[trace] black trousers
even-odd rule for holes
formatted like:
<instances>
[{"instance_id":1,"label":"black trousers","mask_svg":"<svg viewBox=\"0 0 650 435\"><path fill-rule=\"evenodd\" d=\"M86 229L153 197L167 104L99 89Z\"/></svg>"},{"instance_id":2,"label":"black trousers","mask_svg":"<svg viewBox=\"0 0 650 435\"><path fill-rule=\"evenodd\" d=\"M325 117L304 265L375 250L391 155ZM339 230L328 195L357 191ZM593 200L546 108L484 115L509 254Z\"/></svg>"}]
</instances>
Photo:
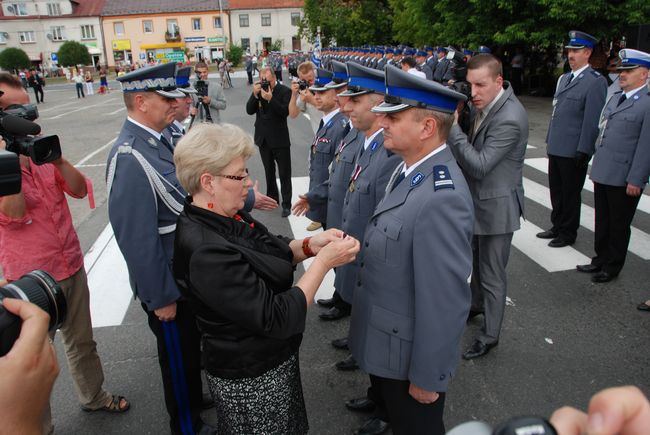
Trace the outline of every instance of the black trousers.
<instances>
[{"instance_id":1,"label":"black trousers","mask_svg":"<svg viewBox=\"0 0 650 435\"><path fill-rule=\"evenodd\" d=\"M281 82L282 82L282 69L274 71L274 72L278 81Z\"/></svg>"},{"instance_id":2,"label":"black trousers","mask_svg":"<svg viewBox=\"0 0 650 435\"><path fill-rule=\"evenodd\" d=\"M616 276L620 273L625 261L631 233L631 224L641 196L635 197L626 195L626 186L611 186L594 183L595 215L595 241L594 246L596 255L592 260L592 264L599 266L606 272Z\"/></svg>"},{"instance_id":3,"label":"black trousers","mask_svg":"<svg viewBox=\"0 0 650 435\"><path fill-rule=\"evenodd\" d=\"M44 94L42 86L38 85L33 87L37 103L43 102ZM39 96L40 94L40 98L39 100Z\"/></svg>"},{"instance_id":4,"label":"black trousers","mask_svg":"<svg viewBox=\"0 0 650 435\"><path fill-rule=\"evenodd\" d=\"M582 167L577 167L575 163L575 159L571 158L549 155L549 184L552 207L551 218L553 232L557 233L560 238L570 243L575 241L580 223L581 193L586 178L587 170L587 164Z\"/></svg>"},{"instance_id":5,"label":"black trousers","mask_svg":"<svg viewBox=\"0 0 650 435\"><path fill-rule=\"evenodd\" d=\"M83 87L83 84L81 83L76 83L76 87L77 97L79 98L83 97L85 98Z\"/></svg>"},{"instance_id":6,"label":"black trousers","mask_svg":"<svg viewBox=\"0 0 650 435\"><path fill-rule=\"evenodd\" d=\"M247 71L248 83L249 85L253 83L252 69L251 71Z\"/></svg>"},{"instance_id":7,"label":"black trousers","mask_svg":"<svg viewBox=\"0 0 650 435\"><path fill-rule=\"evenodd\" d=\"M411 397L408 392L410 384L409 380L396 380L370 375L371 381L371 392L369 389L369 396L378 397L380 402L373 398L380 408L385 405L385 411L378 410L380 419L383 411L387 414L394 435L417 435L421 434L434 435L445 435L445 430L443 419L445 396L444 392L439 393L439 398L432 404L422 404Z\"/></svg>"},{"instance_id":8,"label":"black trousers","mask_svg":"<svg viewBox=\"0 0 650 435\"><path fill-rule=\"evenodd\" d=\"M189 408L194 429L197 433L202 425L200 414L202 408L202 388L200 358L200 333L197 327L194 314L187 301L177 301L176 323L178 331L189 401ZM170 426L173 433L182 433L181 428L179 411L174 393L171 367L169 361L162 323L154 313L149 311L144 304L141 305L147 314L149 327L156 337L159 363L161 370L166 408L170 418Z\"/></svg>"},{"instance_id":9,"label":"black trousers","mask_svg":"<svg viewBox=\"0 0 650 435\"><path fill-rule=\"evenodd\" d=\"M262 161L265 170L265 174L267 189L267 195L280 203L277 184L275 176L275 165L277 164L281 187L282 199L281 204L283 208L291 208L292 193L291 174L291 156L289 147L277 148L271 148L264 142L259 148Z\"/></svg>"}]
</instances>

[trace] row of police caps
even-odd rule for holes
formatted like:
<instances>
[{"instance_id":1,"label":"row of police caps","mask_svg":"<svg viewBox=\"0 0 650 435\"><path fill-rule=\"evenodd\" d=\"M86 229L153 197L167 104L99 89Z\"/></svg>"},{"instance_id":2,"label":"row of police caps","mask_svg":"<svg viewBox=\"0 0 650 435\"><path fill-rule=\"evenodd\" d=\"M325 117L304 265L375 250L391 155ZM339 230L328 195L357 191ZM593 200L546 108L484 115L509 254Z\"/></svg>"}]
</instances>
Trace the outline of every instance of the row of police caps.
<instances>
[{"instance_id":1,"label":"row of police caps","mask_svg":"<svg viewBox=\"0 0 650 435\"><path fill-rule=\"evenodd\" d=\"M460 51L465 55L474 55L482 53L491 53L491 50L488 46L482 45L476 50L471 50L466 48L458 50L453 47L434 47L428 46L418 49L410 47L400 46L393 47L391 46L374 46L352 47L328 47L323 49L324 52L341 53L359 53L362 55L371 55L378 54L383 55L388 54L408 56L427 57L431 55L435 52L444 53L451 51Z\"/></svg>"}]
</instances>

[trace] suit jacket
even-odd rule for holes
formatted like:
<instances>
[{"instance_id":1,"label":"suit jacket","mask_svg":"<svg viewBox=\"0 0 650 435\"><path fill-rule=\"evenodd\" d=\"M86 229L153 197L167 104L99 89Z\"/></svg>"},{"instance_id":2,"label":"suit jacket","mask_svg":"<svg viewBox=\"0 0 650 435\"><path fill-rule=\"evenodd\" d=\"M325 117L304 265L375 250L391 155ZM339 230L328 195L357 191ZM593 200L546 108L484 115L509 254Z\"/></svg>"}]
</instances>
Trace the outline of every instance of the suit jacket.
<instances>
[{"instance_id":1,"label":"suit jacket","mask_svg":"<svg viewBox=\"0 0 650 435\"><path fill-rule=\"evenodd\" d=\"M363 240L366 227L377 205L383 197L389 179L393 171L400 161L399 157L385 149L383 145L384 141L383 133L379 133L365 151L361 153L365 139L363 133L360 138L360 145L352 175L348 180L348 188L345 195L342 217L342 230L361 241ZM355 288L359 262L356 260L351 263L336 269L335 286L345 301L352 302L353 294ZM358 173L357 179L351 182L358 167Z\"/></svg>"},{"instance_id":2,"label":"suit jacket","mask_svg":"<svg viewBox=\"0 0 650 435\"><path fill-rule=\"evenodd\" d=\"M162 201L153 191L145 172L132 154L118 154L115 173L111 190L108 194L108 206L109 218L119 247L126 261L133 293L152 311L175 302L181 296L172 273L174 231L159 234L159 229L174 228L178 217L164 205ZM165 177L169 184L164 183L168 191L181 205L186 194L177 179L172 152L147 131L127 120L124 125L108 156L109 163L120 146L127 145L140 152L159 174Z\"/></svg>"},{"instance_id":3,"label":"suit jacket","mask_svg":"<svg viewBox=\"0 0 650 435\"><path fill-rule=\"evenodd\" d=\"M553 111L546 139L547 145L547 151L549 155L572 158L578 151L590 155L594 154L594 146L598 133L598 119L605 102L607 87L606 79L599 73L589 66L567 85L570 72L563 75L559 78L553 102Z\"/></svg>"},{"instance_id":4,"label":"suit jacket","mask_svg":"<svg viewBox=\"0 0 650 435\"><path fill-rule=\"evenodd\" d=\"M227 104L224 92L222 87L216 80L207 80L208 86L208 95L210 98L210 104L209 104L211 116L214 122L220 122L220 110L225 110ZM200 107L197 115L198 121L202 122L206 120L205 114ZM198 101L198 96L193 94L193 100L194 102ZM195 85L196 81L193 82Z\"/></svg>"},{"instance_id":5,"label":"suit jacket","mask_svg":"<svg viewBox=\"0 0 650 435\"><path fill-rule=\"evenodd\" d=\"M441 59L439 59L433 72L433 80L441 83L444 79L444 77L448 75L447 71L449 67L450 61L444 57Z\"/></svg>"},{"instance_id":6,"label":"suit jacket","mask_svg":"<svg viewBox=\"0 0 650 435\"><path fill-rule=\"evenodd\" d=\"M257 146L265 145L271 148L282 148L291 147L287 123L287 119L289 112L289 102L291 98L291 90L278 82L272 92L272 97L270 103L262 98L257 99L253 93L246 104L246 110L247 114L256 116L255 125L254 141Z\"/></svg>"},{"instance_id":7,"label":"suit jacket","mask_svg":"<svg viewBox=\"0 0 650 435\"><path fill-rule=\"evenodd\" d=\"M348 119L339 111L324 125L318 131L315 136L311 146L309 158L309 190L306 195L308 199L310 208L306 215L310 219L317 222L327 222L327 181L329 178L329 168L339 143L347 133L346 128L348 124Z\"/></svg>"},{"instance_id":8,"label":"suit jacket","mask_svg":"<svg viewBox=\"0 0 650 435\"><path fill-rule=\"evenodd\" d=\"M328 182L328 191L327 224L328 228L342 228L343 210L345 197L349 187L349 182L355 163L355 158L361 146L363 146L363 133L353 128L352 128L338 146L331 168Z\"/></svg>"},{"instance_id":9,"label":"suit jacket","mask_svg":"<svg viewBox=\"0 0 650 435\"><path fill-rule=\"evenodd\" d=\"M520 218L524 212L524 193L522 181L523 166L529 130L527 113L513 92L512 88L506 81L503 95L496 102L471 138L467 137L458 125L453 126L448 139L452 151L463 171L473 197L476 219L474 230L475 235L491 235L511 233L520 228ZM472 126L477 113L474 109L469 117Z\"/></svg>"},{"instance_id":10,"label":"suit jacket","mask_svg":"<svg viewBox=\"0 0 650 435\"><path fill-rule=\"evenodd\" d=\"M361 252L359 256L360 270L353 301L348 344L353 356L365 372L390 379L407 380L428 391L445 391L457 365L460 341L469 312L471 295L469 284L472 267L471 239L474 218L471 194L462 174L448 148L428 158L379 203L366 230Z\"/></svg>"},{"instance_id":11,"label":"suit jacket","mask_svg":"<svg viewBox=\"0 0 650 435\"><path fill-rule=\"evenodd\" d=\"M433 72L429 65L428 66L425 62L424 64L418 65L419 70L425 73L426 79L431 80L433 79Z\"/></svg>"},{"instance_id":12,"label":"suit jacket","mask_svg":"<svg viewBox=\"0 0 650 435\"><path fill-rule=\"evenodd\" d=\"M650 174L650 93L648 87L644 87L617 107L621 92L614 94L605 107L601 116L601 127L591 172L591 179L598 183L613 186L624 186L628 183L643 188L648 181Z\"/></svg>"}]
</instances>

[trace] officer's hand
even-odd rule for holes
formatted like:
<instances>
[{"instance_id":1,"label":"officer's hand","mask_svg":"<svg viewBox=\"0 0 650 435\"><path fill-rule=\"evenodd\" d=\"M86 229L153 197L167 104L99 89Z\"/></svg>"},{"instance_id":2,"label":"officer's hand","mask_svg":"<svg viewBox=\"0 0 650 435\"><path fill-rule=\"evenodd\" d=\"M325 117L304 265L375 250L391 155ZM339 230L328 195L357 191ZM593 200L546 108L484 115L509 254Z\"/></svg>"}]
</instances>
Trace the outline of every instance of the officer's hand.
<instances>
[{"instance_id":1,"label":"officer's hand","mask_svg":"<svg viewBox=\"0 0 650 435\"><path fill-rule=\"evenodd\" d=\"M316 254L325 246L332 242L340 240L346 236L344 232L338 229L329 229L316 235L311 237L310 242L310 247L312 251Z\"/></svg>"},{"instance_id":2,"label":"officer's hand","mask_svg":"<svg viewBox=\"0 0 650 435\"><path fill-rule=\"evenodd\" d=\"M259 97L261 90L261 81L255 81L253 85L253 92L255 96L259 98Z\"/></svg>"},{"instance_id":3,"label":"officer's hand","mask_svg":"<svg viewBox=\"0 0 650 435\"><path fill-rule=\"evenodd\" d=\"M583 153L579 151L577 151L575 157L575 163L577 168L579 168L586 167L591 157L589 154Z\"/></svg>"},{"instance_id":4,"label":"officer's hand","mask_svg":"<svg viewBox=\"0 0 650 435\"><path fill-rule=\"evenodd\" d=\"M41 433L41 418L49 399L53 384L59 372L58 364L54 348L49 339L48 333L49 315L32 303L16 299L6 298L1 302L8 311L20 317L22 321L20 335L9 352L0 359L0 417L3 427L2 433Z\"/></svg>"},{"instance_id":5,"label":"officer's hand","mask_svg":"<svg viewBox=\"0 0 650 435\"><path fill-rule=\"evenodd\" d=\"M302 216L306 214L306 212L308 212L310 208L308 200L306 196L307 195L299 195L299 200L293 205L292 210L293 214L297 216Z\"/></svg>"},{"instance_id":6,"label":"officer's hand","mask_svg":"<svg viewBox=\"0 0 650 435\"><path fill-rule=\"evenodd\" d=\"M632 184L628 183L626 189L626 193L628 196L637 197L641 195L641 188Z\"/></svg>"},{"instance_id":7,"label":"officer's hand","mask_svg":"<svg viewBox=\"0 0 650 435\"><path fill-rule=\"evenodd\" d=\"M588 414L570 407L564 407L554 412L550 420L560 435L636 435L645 434L650 426L650 404L642 392L636 386L625 386L603 390L592 397L589 406Z\"/></svg>"},{"instance_id":8,"label":"officer's hand","mask_svg":"<svg viewBox=\"0 0 650 435\"><path fill-rule=\"evenodd\" d=\"M253 188L255 198L254 207L255 209L264 210L272 210L278 207L278 203L274 199L267 196L259 192L258 187L259 182L255 181Z\"/></svg>"},{"instance_id":9,"label":"officer's hand","mask_svg":"<svg viewBox=\"0 0 650 435\"><path fill-rule=\"evenodd\" d=\"M409 395L413 398L420 403L425 404L431 404L435 402L439 398L439 394L436 392L431 392L423 389L419 387L412 383L410 383L409 390Z\"/></svg>"},{"instance_id":10,"label":"officer's hand","mask_svg":"<svg viewBox=\"0 0 650 435\"><path fill-rule=\"evenodd\" d=\"M203 103L206 104L210 104L211 98L208 96L203 96L202 99Z\"/></svg>"},{"instance_id":11,"label":"officer's hand","mask_svg":"<svg viewBox=\"0 0 650 435\"><path fill-rule=\"evenodd\" d=\"M190 109L190 115L195 116L196 116L197 112L197 108L193 106Z\"/></svg>"},{"instance_id":12,"label":"officer's hand","mask_svg":"<svg viewBox=\"0 0 650 435\"><path fill-rule=\"evenodd\" d=\"M176 314L176 302L168 305L164 307L154 310L154 314L158 317L160 321L174 321Z\"/></svg>"},{"instance_id":13,"label":"officer's hand","mask_svg":"<svg viewBox=\"0 0 650 435\"><path fill-rule=\"evenodd\" d=\"M261 94L262 98L266 100L268 102L270 102L272 98L272 91L270 88L267 92L263 89L261 89Z\"/></svg>"},{"instance_id":14,"label":"officer's hand","mask_svg":"<svg viewBox=\"0 0 650 435\"><path fill-rule=\"evenodd\" d=\"M332 242L323 247L314 258L320 261L326 266L328 270L337 267L350 263L355 259L360 249L360 244L358 240L350 236L345 237Z\"/></svg>"}]
</instances>

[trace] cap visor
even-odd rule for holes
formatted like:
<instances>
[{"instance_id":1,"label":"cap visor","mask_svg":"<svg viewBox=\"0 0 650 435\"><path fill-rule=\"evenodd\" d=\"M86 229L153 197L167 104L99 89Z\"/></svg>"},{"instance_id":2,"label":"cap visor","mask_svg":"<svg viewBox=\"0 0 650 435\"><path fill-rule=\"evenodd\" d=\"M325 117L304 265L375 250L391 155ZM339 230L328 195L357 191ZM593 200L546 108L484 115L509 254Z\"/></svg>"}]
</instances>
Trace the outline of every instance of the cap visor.
<instances>
[{"instance_id":1,"label":"cap visor","mask_svg":"<svg viewBox=\"0 0 650 435\"><path fill-rule=\"evenodd\" d=\"M371 112L376 113L394 113L402 111L412 107L407 104L393 104L384 102L372 108L371 107Z\"/></svg>"},{"instance_id":2,"label":"cap visor","mask_svg":"<svg viewBox=\"0 0 650 435\"><path fill-rule=\"evenodd\" d=\"M313 86L309 87L309 90L313 92L320 92L325 91L330 89L326 87L326 85L323 86Z\"/></svg>"},{"instance_id":3,"label":"cap visor","mask_svg":"<svg viewBox=\"0 0 650 435\"><path fill-rule=\"evenodd\" d=\"M329 89L338 89L347 85L347 82L338 83L334 82L331 82L325 85L325 87Z\"/></svg>"},{"instance_id":4,"label":"cap visor","mask_svg":"<svg viewBox=\"0 0 650 435\"><path fill-rule=\"evenodd\" d=\"M642 65L634 64L620 64L616 69L617 71L624 70L629 70L637 68L641 66Z\"/></svg>"},{"instance_id":5,"label":"cap visor","mask_svg":"<svg viewBox=\"0 0 650 435\"><path fill-rule=\"evenodd\" d=\"M172 90L168 91L162 90L156 90L155 92L165 97L170 98L180 98L185 97L185 94L177 89Z\"/></svg>"},{"instance_id":6,"label":"cap visor","mask_svg":"<svg viewBox=\"0 0 650 435\"><path fill-rule=\"evenodd\" d=\"M587 47L584 45L566 45L565 48L570 49L582 49Z\"/></svg>"},{"instance_id":7,"label":"cap visor","mask_svg":"<svg viewBox=\"0 0 650 435\"><path fill-rule=\"evenodd\" d=\"M365 90L361 90L355 91L351 89L347 89L349 90L344 91L337 95L345 97L351 97L358 96L366 94L373 93L373 91Z\"/></svg>"},{"instance_id":8,"label":"cap visor","mask_svg":"<svg viewBox=\"0 0 650 435\"><path fill-rule=\"evenodd\" d=\"M185 94L197 94L198 92L196 89L190 86L183 88L177 88L177 90Z\"/></svg>"}]
</instances>

